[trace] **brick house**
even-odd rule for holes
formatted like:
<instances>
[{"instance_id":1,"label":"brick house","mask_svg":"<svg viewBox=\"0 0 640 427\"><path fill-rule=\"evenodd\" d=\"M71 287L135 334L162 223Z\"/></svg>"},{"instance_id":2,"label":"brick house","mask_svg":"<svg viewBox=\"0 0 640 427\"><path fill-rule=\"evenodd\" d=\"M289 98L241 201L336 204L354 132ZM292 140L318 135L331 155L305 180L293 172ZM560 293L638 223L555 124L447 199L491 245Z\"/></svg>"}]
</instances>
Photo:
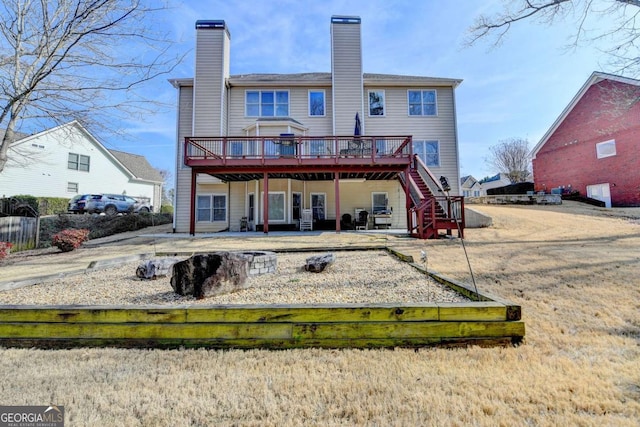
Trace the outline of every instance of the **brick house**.
<instances>
[{"instance_id":1,"label":"brick house","mask_svg":"<svg viewBox=\"0 0 640 427\"><path fill-rule=\"evenodd\" d=\"M631 79L599 72L594 72L540 141L532 151L533 172L536 191L550 191L558 188L564 191L578 192L582 195L603 201L607 207L640 206L640 102L640 80Z\"/></svg>"},{"instance_id":2,"label":"brick house","mask_svg":"<svg viewBox=\"0 0 640 427\"><path fill-rule=\"evenodd\" d=\"M333 16L331 20L331 72L230 75L231 33L223 20L196 21L195 77L169 80L178 91L176 182L174 231L191 233L248 230L296 230L311 220L313 229L343 229L384 227L405 228L414 236L424 238L437 237L439 228L449 231L464 227L463 200L459 195L459 163L454 91L461 79L363 73L360 17ZM445 198L439 176L446 176L451 186L451 198ZM363 211L367 212L366 224L355 224Z\"/></svg>"}]
</instances>

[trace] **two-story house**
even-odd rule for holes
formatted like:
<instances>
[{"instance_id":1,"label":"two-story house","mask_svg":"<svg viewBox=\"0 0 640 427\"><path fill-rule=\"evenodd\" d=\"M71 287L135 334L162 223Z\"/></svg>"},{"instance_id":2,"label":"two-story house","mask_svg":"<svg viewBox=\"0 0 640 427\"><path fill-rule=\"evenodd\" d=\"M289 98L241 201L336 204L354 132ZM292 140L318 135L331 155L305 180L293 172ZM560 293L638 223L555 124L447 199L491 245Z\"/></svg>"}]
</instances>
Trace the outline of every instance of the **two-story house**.
<instances>
[{"instance_id":1,"label":"two-story house","mask_svg":"<svg viewBox=\"0 0 640 427\"><path fill-rule=\"evenodd\" d=\"M555 189L562 191L576 192L603 201L606 207L640 206L640 102L640 80L598 72L594 72L582 87L532 151L532 164L536 191L551 191Z\"/></svg>"},{"instance_id":2,"label":"two-story house","mask_svg":"<svg viewBox=\"0 0 640 427\"><path fill-rule=\"evenodd\" d=\"M50 197L71 198L77 194L96 193L109 193L124 194L149 202L155 211L160 210L163 179L158 170L152 167L144 156L108 149L77 121L73 121L30 135L20 134L10 147L9 160L0 175L0 197L20 195L30 195L38 197Z\"/></svg>"},{"instance_id":3,"label":"two-story house","mask_svg":"<svg viewBox=\"0 0 640 427\"><path fill-rule=\"evenodd\" d=\"M463 200L459 195L459 163L454 89L461 83L459 79L363 73L362 67L361 22L360 17L332 16L331 21L331 72L230 75L230 32L223 20L196 21L195 77L169 80L178 90L176 190L174 228L175 232L211 232L249 228L258 230L295 229L312 217L312 228L344 229L352 227L365 211L366 222L357 228L385 227L406 228L412 235L423 238L437 237L439 230L456 230L463 222ZM441 189L440 176L447 178L451 191Z\"/></svg>"}]
</instances>

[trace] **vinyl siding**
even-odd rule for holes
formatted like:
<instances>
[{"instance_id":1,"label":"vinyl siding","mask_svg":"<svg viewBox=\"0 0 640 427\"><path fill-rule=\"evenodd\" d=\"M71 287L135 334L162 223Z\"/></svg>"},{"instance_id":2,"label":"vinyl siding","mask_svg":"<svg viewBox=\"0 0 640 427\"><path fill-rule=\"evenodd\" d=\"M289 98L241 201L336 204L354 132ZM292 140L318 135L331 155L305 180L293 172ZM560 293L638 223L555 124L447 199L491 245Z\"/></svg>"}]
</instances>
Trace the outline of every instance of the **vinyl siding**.
<instances>
[{"instance_id":1,"label":"vinyl siding","mask_svg":"<svg viewBox=\"0 0 640 427\"><path fill-rule=\"evenodd\" d=\"M227 32L222 29L201 29L196 31L196 62L194 84L195 88L194 97L194 133L198 136L219 136L223 135L222 123L223 119L222 107L225 101L224 96L224 78L229 66L225 58L229 50L227 46L229 42Z\"/></svg>"},{"instance_id":2,"label":"vinyl siding","mask_svg":"<svg viewBox=\"0 0 640 427\"><path fill-rule=\"evenodd\" d=\"M329 87L320 87L325 90L325 117L308 117L308 90L316 87L289 87L284 85L276 88L271 87L267 88L258 86L252 87L235 87L230 90L229 95L228 136L244 136L246 128L256 123L257 117L245 117L245 92L248 90L285 90L289 91L289 117L301 123L303 127L308 128L307 135L328 135L332 134L331 114L331 91ZM271 129L265 126L265 132L260 131L260 135L280 135L278 134L290 131L285 128ZM296 130L296 134L301 133Z\"/></svg>"},{"instance_id":3,"label":"vinyl siding","mask_svg":"<svg viewBox=\"0 0 640 427\"><path fill-rule=\"evenodd\" d=\"M333 106L334 134L339 135L353 135L355 115L358 111L362 120L363 115L362 106L363 93L362 78L363 74L362 67L362 58L360 24L339 24L335 23L331 25L332 43Z\"/></svg>"},{"instance_id":4,"label":"vinyl siding","mask_svg":"<svg viewBox=\"0 0 640 427\"><path fill-rule=\"evenodd\" d=\"M340 201L341 209L340 216L348 212L353 218L356 208L361 208L371 212L373 192L388 192L389 207L393 207L394 214L392 228L406 228L405 194L398 181L393 181L366 181L362 183L344 182L340 183ZM296 192L303 193L303 208L311 208L311 193L326 193L326 220L336 220L335 190L334 181L315 181L304 183L300 181L291 180L291 192L288 191L288 183L286 179L271 179L269 183L269 192L285 192L286 213L287 223L292 223L291 200L291 193ZM231 231L239 230L240 218L245 215L246 196L244 183L231 183L230 226ZM260 209L260 218L257 223L263 223L261 218L263 202L263 182L262 179L259 183L259 192L256 201ZM256 182L251 180L248 184L248 193L254 192ZM207 187L207 192L222 192L222 186L218 186L216 190L211 187ZM198 223L196 228L198 232L206 230ZM207 227L207 231L213 230Z\"/></svg>"},{"instance_id":5,"label":"vinyl siding","mask_svg":"<svg viewBox=\"0 0 640 427\"><path fill-rule=\"evenodd\" d=\"M392 88L383 88L385 92L385 116L362 117L366 127L366 135L412 135L413 140L438 140L440 144L440 167L429 167L437 178L442 175L447 177L452 187L451 194L458 194L459 188L459 172L455 122L454 91L452 87L410 87L397 87ZM407 90L436 89L437 97L437 116L409 116L408 109ZM368 102L366 98L369 88L365 88L365 102L368 111ZM382 90L376 86L375 90Z\"/></svg>"},{"instance_id":6,"label":"vinyl siding","mask_svg":"<svg viewBox=\"0 0 640 427\"><path fill-rule=\"evenodd\" d=\"M27 194L38 197L51 197L72 198L77 192L67 192L67 184L71 182L78 183L78 193L96 193L100 192L122 194L154 200L154 188L156 184L133 179L128 171L119 165L115 159L102 147L96 144L90 136L73 122L36 135L16 144L9 152L10 158L4 170L0 175L0 196L10 196ZM89 172L68 169L69 152L90 157ZM32 159L25 163L25 159L16 154L16 150L29 153Z\"/></svg>"},{"instance_id":7,"label":"vinyl siding","mask_svg":"<svg viewBox=\"0 0 640 427\"><path fill-rule=\"evenodd\" d=\"M191 169L184 165L184 138L192 135L193 105L193 87L181 86L178 92L178 115L177 146L176 153L178 153L176 167L176 181L174 215L174 226L176 232L189 232L190 211L191 199Z\"/></svg>"}]
</instances>

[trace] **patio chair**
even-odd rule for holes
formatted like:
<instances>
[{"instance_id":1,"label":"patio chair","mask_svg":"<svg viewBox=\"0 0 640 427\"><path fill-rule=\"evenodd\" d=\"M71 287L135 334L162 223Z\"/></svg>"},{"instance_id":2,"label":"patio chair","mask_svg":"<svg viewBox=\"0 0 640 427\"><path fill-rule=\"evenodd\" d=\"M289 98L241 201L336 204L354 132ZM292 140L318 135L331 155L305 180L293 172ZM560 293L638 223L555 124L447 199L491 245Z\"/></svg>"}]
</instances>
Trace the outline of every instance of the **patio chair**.
<instances>
[{"instance_id":1,"label":"patio chair","mask_svg":"<svg viewBox=\"0 0 640 427\"><path fill-rule=\"evenodd\" d=\"M364 210L360 211L359 210L358 216L355 220L355 229L358 230L365 230L367 229L368 219L368 212Z\"/></svg>"},{"instance_id":2,"label":"patio chair","mask_svg":"<svg viewBox=\"0 0 640 427\"><path fill-rule=\"evenodd\" d=\"M354 225L353 227L352 217L350 214L346 213L342 215L341 220L341 229L346 230L348 230L353 229Z\"/></svg>"},{"instance_id":3,"label":"patio chair","mask_svg":"<svg viewBox=\"0 0 640 427\"><path fill-rule=\"evenodd\" d=\"M312 209L303 209L301 214L300 223L300 231L307 230L313 231L313 216Z\"/></svg>"}]
</instances>

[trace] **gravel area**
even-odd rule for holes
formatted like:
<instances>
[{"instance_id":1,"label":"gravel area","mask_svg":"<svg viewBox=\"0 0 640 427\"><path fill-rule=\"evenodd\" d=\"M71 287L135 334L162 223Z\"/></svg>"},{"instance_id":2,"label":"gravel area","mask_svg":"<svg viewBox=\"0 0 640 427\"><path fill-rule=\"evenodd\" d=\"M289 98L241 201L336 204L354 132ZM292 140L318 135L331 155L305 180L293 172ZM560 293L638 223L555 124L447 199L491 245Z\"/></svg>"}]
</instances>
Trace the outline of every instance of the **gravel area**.
<instances>
[{"instance_id":1,"label":"gravel area","mask_svg":"<svg viewBox=\"0 0 640 427\"><path fill-rule=\"evenodd\" d=\"M321 273L311 273L304 270L306 258L317 253L278 254L278 273L249 277L251 288L234 293L197 300L192 297L184 297L173 292L168 276L152 280L140 280L134 275L139 262L129 263L116 267L92 271L84 275L72 276L15 290L0 292L0 304L33 305L132 305L273 304L354 303L375 303L464 302L468 299L430 279L403 262L383 251L356 251L352 252L336 252L336 262Z\"/></svg>"}]
</instances>

